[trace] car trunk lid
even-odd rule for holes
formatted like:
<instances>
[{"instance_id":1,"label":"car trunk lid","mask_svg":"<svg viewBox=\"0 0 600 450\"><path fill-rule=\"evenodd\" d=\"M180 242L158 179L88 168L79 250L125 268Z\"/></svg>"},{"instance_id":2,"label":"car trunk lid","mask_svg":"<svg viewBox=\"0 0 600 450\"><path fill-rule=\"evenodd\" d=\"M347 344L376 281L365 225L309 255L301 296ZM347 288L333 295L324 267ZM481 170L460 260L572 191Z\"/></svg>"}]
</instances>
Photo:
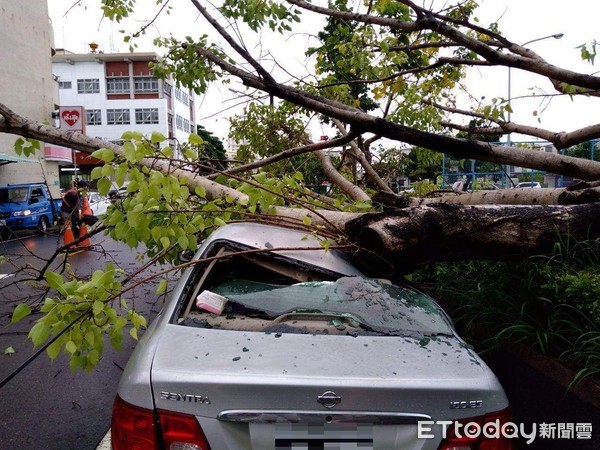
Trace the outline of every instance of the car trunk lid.
<instances>
[{"instance_id":1,"label":"car trunk lid","mask_svg":"<svg viewBox=\"0 0 600 450\"><path fill-rule=\"evenodd\" d=\"M417 420L450 420L478 415L505 407L506 399L499 385L472 350L454 336L359 336L262 333L195 328L168 324L155 356L152 369L152 387L157 408L195 415L206 426L217 428L223 439L237 435L245 436L251 448L264 448L265 442L273 443L279 435L286 443L296 438L302 440L303 433L311 427L321 429L320 437L333 433L347 436L350 441L376 433L378 442L413 442L415 447L406 444L403 448L426 448L418 445ZM473 402L469 408L450 408L459 402Z\"/></svg>"}]
</instances>

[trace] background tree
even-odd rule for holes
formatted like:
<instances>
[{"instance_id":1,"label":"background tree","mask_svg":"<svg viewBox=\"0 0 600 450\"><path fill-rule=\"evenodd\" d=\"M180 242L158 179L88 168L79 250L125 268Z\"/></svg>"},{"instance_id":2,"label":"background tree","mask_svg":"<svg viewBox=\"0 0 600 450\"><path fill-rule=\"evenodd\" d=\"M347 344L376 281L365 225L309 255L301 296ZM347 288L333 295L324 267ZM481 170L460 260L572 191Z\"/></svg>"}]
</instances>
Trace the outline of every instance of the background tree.
<instances>
[{"instance_id":1,"label":"background tree","mask_svg":"<svg viewBox=\"0 0 600 450\"><path fill-rule=\"evenodd\" d=\"M222 141L211 132L205 129L202 125L198 124L196 132L203 141L201 155L201 162L213 168L220 170L226 169L228 165L225 149Z\"/></svg>"},{"instance_id":2,"label":"background tree","mask_svg":"<svg viewBox=\"0 0 600 450\"><path fill-rule=\"evenodd\" d=\"M427 179L436 184L437 179L442 173L442 154L423 148L416 147L412 148L406 159L405 166L405 175L413 181L422 181Z\"/></svg>"}]
</instances>

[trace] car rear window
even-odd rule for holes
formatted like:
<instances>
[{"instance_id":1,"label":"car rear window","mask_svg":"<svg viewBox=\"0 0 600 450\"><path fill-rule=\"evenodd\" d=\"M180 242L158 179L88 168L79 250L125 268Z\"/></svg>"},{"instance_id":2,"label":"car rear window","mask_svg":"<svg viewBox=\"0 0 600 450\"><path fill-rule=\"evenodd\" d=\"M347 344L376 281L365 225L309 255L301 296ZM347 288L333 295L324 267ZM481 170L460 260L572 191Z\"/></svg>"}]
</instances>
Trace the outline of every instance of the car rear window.
<instances>
[{"instance_id":1,"label":"car rear window","mask_svg":"<svg viewBox=\"0 0 600 450\"><path fill-rule=\"evenodd\" d=\"M386 334L453 334L439 308L431 298L408 288L396 286L384 281L360 277L342 277L335 281L324 281L299 283L288 286L279 286L242 280L233 280L214 287L212 291L246 308L259 311L274 319L290 312L332 313L346 315L374 331Z\"/></svg>"},{"instance_id":2,"label":"car rear window","mask_svg":"<svg viewBox=\"0 0 600 450\"><path fill-rule=\"evenodd\" d=\"M452 328L444 313L432 298L407 286L397 286L387 280L336 274L322 268L272 254L251 255L225 246L216 246L209 253L211 261L205 265L197 266L182 295L186 302L173 319L181 324L202 327L254 331L279 329L281 324L289 332L322 332L324 322L328 333L346 330L361 334L396 335L410 336L419 335L453 335Z\"/></svg>"}]
</instances>

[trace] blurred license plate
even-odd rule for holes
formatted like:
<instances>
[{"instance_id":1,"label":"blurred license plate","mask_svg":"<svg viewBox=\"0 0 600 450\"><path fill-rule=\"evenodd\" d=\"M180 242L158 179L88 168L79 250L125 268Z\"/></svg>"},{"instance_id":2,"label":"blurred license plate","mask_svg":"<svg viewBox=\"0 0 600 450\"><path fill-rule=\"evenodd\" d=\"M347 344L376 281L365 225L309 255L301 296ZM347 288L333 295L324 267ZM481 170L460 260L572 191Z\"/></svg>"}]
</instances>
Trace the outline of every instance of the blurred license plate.
<instances>
[{"instance_id":1,"label":"blurred license plate","mask_svg":"<svg viewBox=\"0 0 600 450\"><path fill-rule=\"evenodd\" d=\"M358 450L373 449L373 427L369 424L327 424L319 425L297 424L287 424L277 424L275 431L275 450Z\"/></svg>"}]
</instances>

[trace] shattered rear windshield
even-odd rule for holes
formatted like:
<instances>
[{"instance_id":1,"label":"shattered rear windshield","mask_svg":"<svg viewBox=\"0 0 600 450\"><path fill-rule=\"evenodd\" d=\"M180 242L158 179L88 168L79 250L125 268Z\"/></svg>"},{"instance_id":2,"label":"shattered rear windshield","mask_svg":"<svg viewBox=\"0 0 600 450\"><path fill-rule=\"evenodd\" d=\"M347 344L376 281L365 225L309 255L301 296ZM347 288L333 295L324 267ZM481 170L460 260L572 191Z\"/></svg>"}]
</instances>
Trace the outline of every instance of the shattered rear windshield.
<instances>
[{"instance_id":1,"label":"shattered rear windshield","mask_svg":"<svg viewBox=\"0 0 600 450\"><path fill-rule=\"evenodd\" d=\"M443 314L431 298L423 294L404 287L399 287L380 280L357 277L343 277L335 281L307 282L284 286L246 280L234 280L225 282L211 288L211 291L247 308L264 314L273 319L288 313L296 312L313 313L329 313L346 315L360 322L361 325L376 332L395 335L418 334L439 334L452 335L452 331Z\"/></svg>"}]
</instances>

